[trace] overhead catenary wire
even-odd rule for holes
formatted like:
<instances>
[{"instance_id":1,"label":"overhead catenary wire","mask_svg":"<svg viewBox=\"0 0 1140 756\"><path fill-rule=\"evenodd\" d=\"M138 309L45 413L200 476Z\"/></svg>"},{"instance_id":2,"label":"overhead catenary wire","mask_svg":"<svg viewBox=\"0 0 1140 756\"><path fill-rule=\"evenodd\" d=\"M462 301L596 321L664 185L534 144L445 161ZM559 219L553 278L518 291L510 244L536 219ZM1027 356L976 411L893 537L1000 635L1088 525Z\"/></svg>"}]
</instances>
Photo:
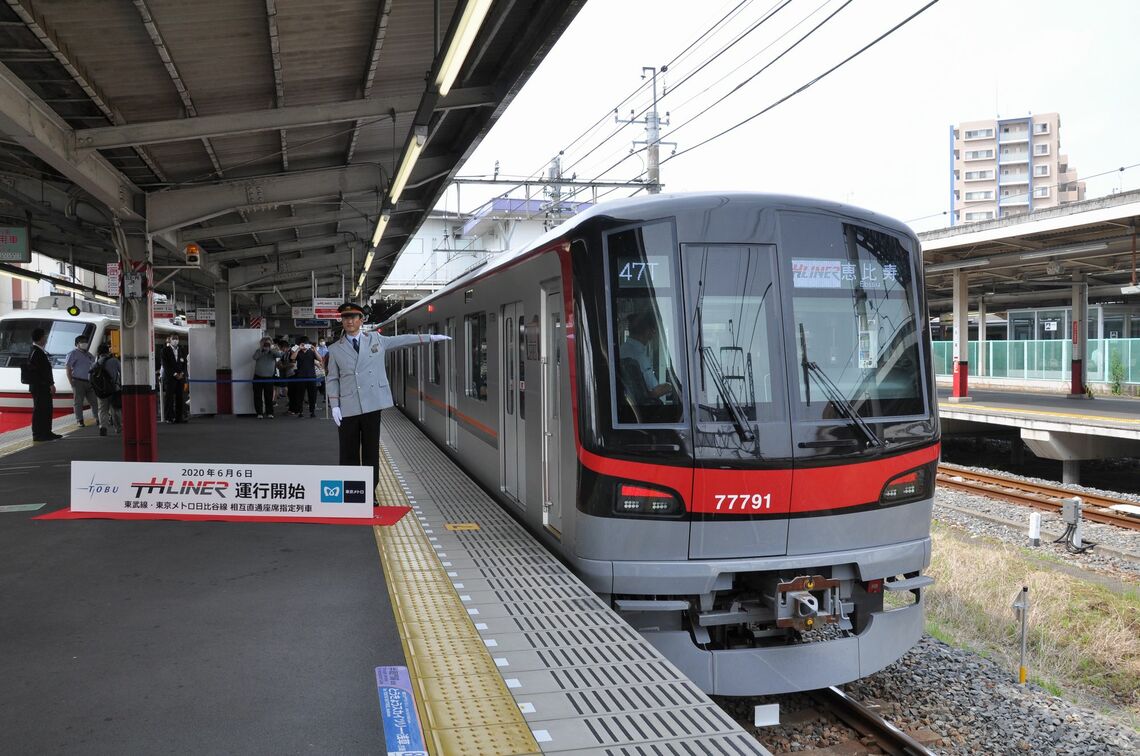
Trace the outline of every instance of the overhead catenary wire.
<instances>
[{"instance_id":1,"label":"overhead catenary wire","mask_svg":"<svg viewBox=\"0 0 1140 756\"><path fill-rule=\"evenodd\" d=\"M842 60L795 89L755 113L703 140L662 160L662 165L702 147L742 127L810 88L855 59L912 21L941 0L931 0L929 2ZM595 177L599 178L615 168L630 157L644 151L645 147L634 151ZM664 136L671 136L690 122L685 122ZM631 179L633 182L648 172L644 170ZM601 196L609 195L608 191ZM573 191L568 198L574 196Z\"/></svg>"}]
</instances>

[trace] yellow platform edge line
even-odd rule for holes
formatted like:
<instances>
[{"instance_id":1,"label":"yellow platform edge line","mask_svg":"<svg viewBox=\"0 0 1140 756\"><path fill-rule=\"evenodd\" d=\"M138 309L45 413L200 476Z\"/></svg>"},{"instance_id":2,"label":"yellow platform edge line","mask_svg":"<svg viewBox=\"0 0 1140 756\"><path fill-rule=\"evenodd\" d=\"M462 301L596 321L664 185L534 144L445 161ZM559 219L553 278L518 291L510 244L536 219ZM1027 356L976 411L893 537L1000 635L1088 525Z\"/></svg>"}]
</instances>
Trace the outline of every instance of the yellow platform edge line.
<instances>
[{"instance_id":1,"label":"yellow platform edge line","mask_svg":"<svg viewBox=\"0 0 1140 756\"><path fill-rule=\"evenodd\" d=\"M489 650L483 642L413 511L408 513L396 527L374 526L374 534L385 577L385 582L396 621L426 744L430 753L443 756L450 752L518 754L540 753L540 749L513 696L500 675ZM477 675L480 702L491 707L490 712L500 736L508 735L497 743L493 733L479 727L455 727L455 723L440 721L440 700L448 700L455 690L439 672L464 661L475 662L474 668L485 668L494 674ZM387 461L382 453L379 487L395 503L409 505ZM451 621L422 622L419 613L440 614L442 608ZM471 649L478 649L476 659L460 660L471 655ZM425 655L425 646L437 649L437 653ZM446 590L441 591L439 582L446 582ZM408 632L413 627L420 632Z\"/></svg>"}]
</instances>

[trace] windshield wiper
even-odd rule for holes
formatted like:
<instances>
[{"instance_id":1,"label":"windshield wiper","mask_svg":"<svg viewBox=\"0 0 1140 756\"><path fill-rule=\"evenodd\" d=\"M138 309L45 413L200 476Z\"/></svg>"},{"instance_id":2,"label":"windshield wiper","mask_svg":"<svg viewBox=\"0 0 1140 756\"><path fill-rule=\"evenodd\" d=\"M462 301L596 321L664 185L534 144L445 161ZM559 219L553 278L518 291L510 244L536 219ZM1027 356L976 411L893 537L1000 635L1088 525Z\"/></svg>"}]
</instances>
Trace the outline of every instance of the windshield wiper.
<instances>
[{"instance_id":1,"label":"windshield wiper","mask_svg":"<svg viewBox=\"0 0 1140 756\"><path fill-rule=\"evenodd\" d=\"M708 364L710 373L721 397L732 415L735 428L743 441L753 441L755 436L748 424L743 412L726 382L720 365L711 347L701 347L701 353Z\"/></svg>"},{"instance_id":2,"label":"windshield wiper","mask_svg":"<svg viewBox=\"0 0 1140 756\"><path fill-rule=\"evenodd\" d=\"M809 375L815 379L829 400L842 416L848 419L851 425L861 432L869 445L877 447L884 446L884 442L875 434L873 430L854 409L839 389L819 366L808 358L806 339L803 324L798 324L802 356L801 362L804 372L805 390L806 394L805 401L810 407L810 386Z\"/></svg>"}]
</instances>

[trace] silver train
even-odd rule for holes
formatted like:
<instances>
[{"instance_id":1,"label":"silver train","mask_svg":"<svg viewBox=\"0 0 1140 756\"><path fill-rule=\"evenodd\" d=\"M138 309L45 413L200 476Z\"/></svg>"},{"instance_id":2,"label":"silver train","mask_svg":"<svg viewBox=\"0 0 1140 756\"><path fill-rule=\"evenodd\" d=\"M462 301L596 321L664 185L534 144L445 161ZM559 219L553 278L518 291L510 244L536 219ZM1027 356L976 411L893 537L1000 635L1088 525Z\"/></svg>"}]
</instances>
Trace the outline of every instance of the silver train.
<instances>
[{"instance_id":1,"label":"silver train","mask_svg":"<svg viewBox=\"0 0 1140 756\"><path fill-rule=\"evenodd\" d=\"M382 333L447 333L454 340L396 353L388 368L399 408L701 688L712 694L749 696L819 688L867 676L899 658L921 637L931 542L929 535L939 434L918 240L904 224L852 207L786 196L712 193L641 198L600 205L577 216L527 247L476 269L381 325Z\"/></svg>"}]
</instances>

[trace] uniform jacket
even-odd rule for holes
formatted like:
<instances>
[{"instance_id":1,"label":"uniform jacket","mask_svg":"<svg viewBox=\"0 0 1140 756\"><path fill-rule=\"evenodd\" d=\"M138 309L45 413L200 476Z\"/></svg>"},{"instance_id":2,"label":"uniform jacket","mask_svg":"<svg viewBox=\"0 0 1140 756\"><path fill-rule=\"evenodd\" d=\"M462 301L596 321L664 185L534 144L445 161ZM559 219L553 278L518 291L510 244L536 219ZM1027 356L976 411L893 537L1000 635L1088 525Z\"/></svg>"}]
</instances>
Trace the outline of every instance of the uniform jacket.
<instances>
[{"instance_id":1,"label":"uniform jacket","mask_svg":"<svg viewBox=\"0 0 1140 756\"><path fill-rule=\"evenodd\" d=\"M49 387L54 385L54 380L52 364L45 350L37 345L33 345L29 358L28 367L30 381L28 387Z\"/></svg>"},{"instance_id":2,"label":"uniform jacket","mask_svg":"<svg viewBox=\"0 0 1140 756\"><path fill-rule=\"evenodd\" d=\"M185 376L187 372L187 365L186 348L181 344L176 348L168 344L162 346L161 355L161 360L164 378L168 380L174 380L174 375L180 373Z\"/></svg>"},{"instance_id":3,"label":"uniform jacket","mask_svg":"<svg viewBox=\"0 0 1140 756\"><path fill-rule=\"evenodd\" d=\"M385 355L387 350L429 343L429 334L416 334L388 337L372 332L368 333L362 331L359 335L360 345L359 354L354 350L350 339L345 335L329 347L326 386L326 394L331 407L340 407L344 416L353 416L392 407L394 403L385 368Z\"/></svg>"}]
</instances>

